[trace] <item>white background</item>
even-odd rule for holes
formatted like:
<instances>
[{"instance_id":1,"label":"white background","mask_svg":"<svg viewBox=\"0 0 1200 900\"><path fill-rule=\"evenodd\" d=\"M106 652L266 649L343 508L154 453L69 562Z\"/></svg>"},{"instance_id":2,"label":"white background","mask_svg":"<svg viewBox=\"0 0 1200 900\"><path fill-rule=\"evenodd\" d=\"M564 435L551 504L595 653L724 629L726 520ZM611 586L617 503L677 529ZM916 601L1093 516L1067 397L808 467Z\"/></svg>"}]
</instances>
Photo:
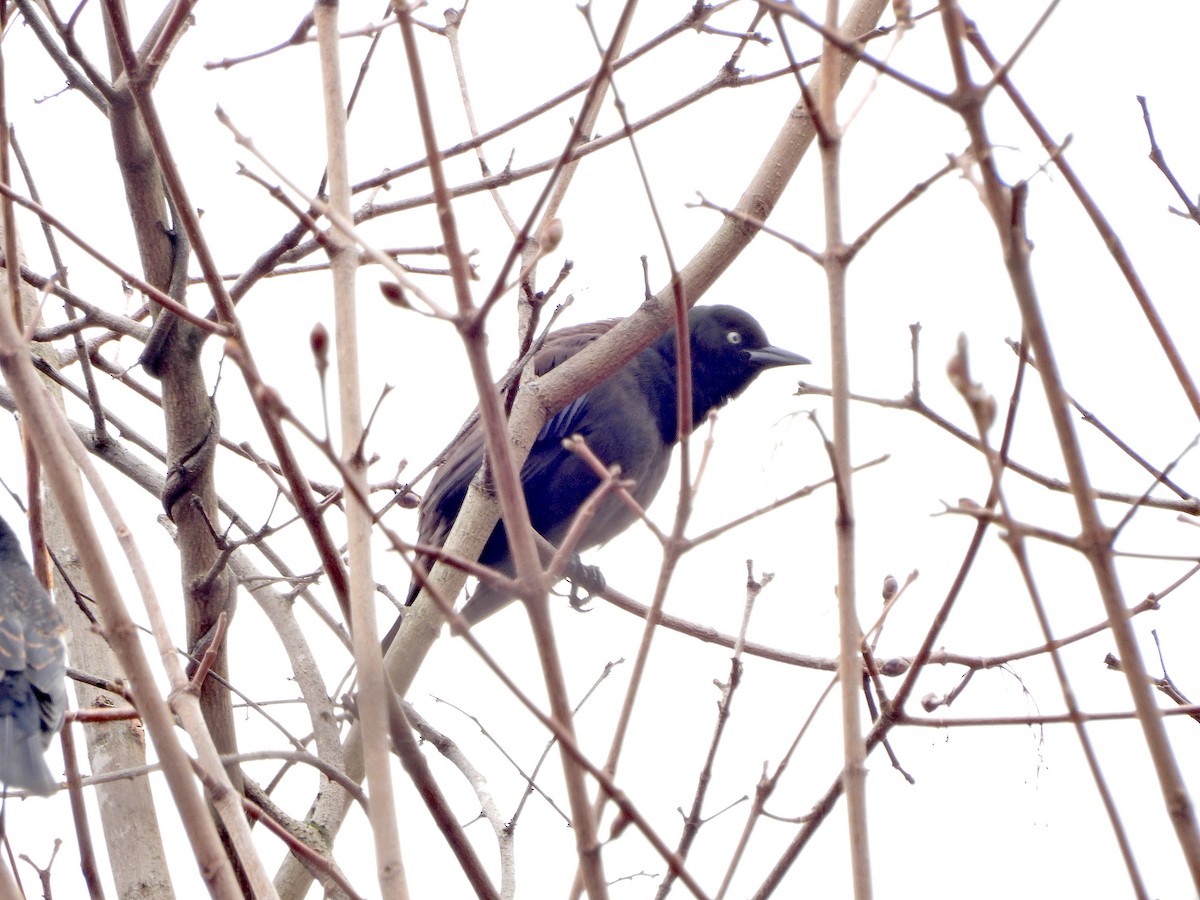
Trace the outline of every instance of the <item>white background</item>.
<instances>
[{"instance_id":1,"label":"white background","mask_svg":"<svg viewBox=\"0 0 1200 900\"><path fill-rule=\"evenodd\" d=\"M1071 729L1008 727L894 730L893 747L917 784L909 786L878 752L870 758L871 857L878 896L1129 896L1128 879ZM1013 79L1069 159L1118 232L1189 365L1196 363L1195 223L1168 213L1177 200L1152 164L1135 94L1148 96L1159 139L1183 184L1197 188L1193 4L1063 4L1015 67ZM992 225L971 181L950 175L887 226L852 264L850 278L851 379L856 393L899 400L911 387L910 323L921 322L923 395L931 407L969 431L971 418L943 374L959 332L970 339L972 373L1005 407L1017 366L1004 338L1020 338L1020 324ZM238 272L291 225L289 215L234 169L239 160L266 174L211 116L219 103L265 155L308 190L320 177L324 150L315 44L221 71L202 64L264 48L290 35L305 6L201 4L158 87L158 104L221 269ZM1069 392L1158 467L1169 463L1197 433L1196 422L1118 271L1060 175L1004 99L988 102L988 124L1005 177L1030 180L1029 222L1037 287ZM761 235L703 301L735 303L756 315L775 343L811 357L811 368L769 372L723 414L690 532L697 533L828 474L828 462L806 412L833 426L827 400L792 396L796 377L827 387L830 357L823 273L808 258ZM861 618L873 622L883 577L921 571L882 635L881 657L913 654L955 576L974 521L935 514L964 496L983 502L990 478L982 458L913 413L854 406L853 459L891 458L855 480ZM790 650L832 657L837 639L832 492L826 490L685 557L666 610L732 633L741 619L746 559L776 576L754 611L749 638ZM4 38L10 113L48 206L125 266L137 267L104 121L78 94L54 95L63 80L19 23ZM676 260L682 265L717 227L718 213L689 207L697 193L732 207L797 97L793 80L721 91L637 137ZM386 305L377 295L378 269L360 275L365 397L394 384L369 441L382 480L405 458L414 472L442 448L474 401L453 329ZM658 639L618 780L671 844L709 742L729 652L664 633ZM566 238L538 275L546 287L564 258L574 261L566 323L629 314L644 293L639 256L646 254L655 291L669 274L627 146L588 157L561 212ZM598 58L574 3L472 4L461 34L479 128L486 130L593 74ZM846 235L851 238L968 143L960 118L906 88L860 70L845 91L843 117L874 89L846 136L843 177ZM476 717L524 768L532 766L546 738L459 641L437 645L408 697L484 770L503 810L514 810L524 783L467 719L433 698L449 700ZM705 810L710 815L753 791L764 766L775 767L829 676L749 659ZM306 336L317 320L333 326L329 288L320 274L260 283L238 310L265 377L315 429L321 414ZM1135 724L1090 727L1152 897L1195 897ZM965 655L1002 655L1042 643L1009 553L994 531L938 644ZM356 181L423 156L398 33L385 34L351 125L351 175ZM734 44L729 38L689 31L618 75L617 85L634 121L715 77ZM642 623L602 604L583 617L563 607L555 616L572 694L580 698L608 662L635 654ZM948 715L1013 716L1062 711L1062 697L1045 658L979 674ZM556 813L534 798L517 829L519 896L560 896L573 876L573 837ZM803 816L840 771L839 715L831 702L803 741L768 810L781 817ZM1105 618L1085 561L1064 549L1034 542L1030 549L1057 634L1070 634ZM244 598L230 639L234 680L264 700L295 696L283 655L253 602ZM401 837L413 896L467 896L467 888L415 797L403 793ZM1150 628L1158 628L1170 672L1185 693L1197 694L1195 588L1188 583L1135 625L1155 672ZM54 835L68 841L53 870L59 896L80 892L64 797L9 804L14 848L44 862ZM784 895L850 896L845 823L839 808L790 872ZM1130 709L1123 678L1102 665L1113 643L1105 633L1066 650L1074 691L1087 711ZM580 105L576 98L487 147L493 171L555 156ZM654 539L636 527L589 557L618 588L648 601L658 568ZM769 224L819 250L824 232L818 156L813 148ZM455 205L465 247L478 248L479 297L496 277L509 241L492 201L477 193ZM158 501L113 479L167 604L178 595L173 549L155 519ZM631 829L604 853L614 897L650 897L665 866ZM1042 473L1064 477L1039 390L1029 373L1011 455ZM482 626L478 635L535 697L541 679L523 615L514 607ZM941 91L953 87L940 22L931 17L901 41L890 63ZM444 40L420 33L443 146L468 137ZM1166 511L1143 510L1121 536L1119 550L1195 555L1196 532ZM715 891L743 823L745 803L706 823L688 866ZM1072 501L1009 474L1005 483L1016 516L1070 534L1077 529ZM1137 495L1151 479L1092 429L1078 422L1096 485ZM1005 59L1042 11L1038 4L969 5L994 53ZM581 740L594 759L603 758L629 665L618 667L578 719ZM222 492L253 522L269 515L272 493L244 462L221 458ZM226 364L218 396L225 435L266 448L235 367ZM750 895L798 826L766 820L730 894ZM431 207L364 227L379 247L440 244ZM114 277L72 250L71 287L112 311L135 309ZM365 819L354 813L338 845L338 861L367 896L375 890ZM1122 561L1119 567L1130 606L1184 574L1188 562ZM636 47L684 14L688 4L645 4L626 47ZM110 383L104 398L161 443L157 413ZM1176 717L1168 726L1181 766L1195 788L1196 722ZM468 786L427 749L464 822L478 810ZM780 44L748 47L739 64L748 75L783 66ZM498 372L512 356L512 316L502 308L490 333ZM284 782L284 806L302 817L316 780L304 771ZM409 582L403 561L381 551L374 575L400 596ZM193 862L175 843L177 895L201 896ZM2 464L9 485L22 484L15 426L4 428ZM962 672L950 666L926 672L916 695L951 691ZM543 176L504 189L504 199L522 220ZM243 747L281 746L278 735L246 713ZM382 203L428 192L421 172L372 197ZM31 219L20 220L31 266L51 270ZM475 181L479 167L469 153L448 162L451 184ZM299 570L316 565L299 533L282 540ZM555 752L538 782L565 807ZM674 473L651 513L665 528L672 517ZM753 8L739 3L713 22L745 29ZM368 39L344 42L348 86ZM348 663L330 640L330 692ZM791 26L797 56L813 56L819 44ZM594 12L606 40L618 8L604 2ZM387 524L413 536L415 513L394 511ZM302 708L276 710L300 735L308 730ZM99 60L96 8L80 24ZM1185 488L1195 483L1196 465L1187 456L1174 476ZM470 830L487 861L495 859L484 824ZM449 283L425 278L422 285L450 306ZM315 478L333 481L333 472L305 448ZM349 28L376 14L354 7L342 15ZM610 106L596 130L607 135L621 124ZM257 830L264 854L278 858L278 844ZM1103 515L1113 525L1126 508L1110 504ZM119 358L131 366L139 349L130 343ZM221 347L206 348L215 374Z\"/></svg>"}]
</instances>

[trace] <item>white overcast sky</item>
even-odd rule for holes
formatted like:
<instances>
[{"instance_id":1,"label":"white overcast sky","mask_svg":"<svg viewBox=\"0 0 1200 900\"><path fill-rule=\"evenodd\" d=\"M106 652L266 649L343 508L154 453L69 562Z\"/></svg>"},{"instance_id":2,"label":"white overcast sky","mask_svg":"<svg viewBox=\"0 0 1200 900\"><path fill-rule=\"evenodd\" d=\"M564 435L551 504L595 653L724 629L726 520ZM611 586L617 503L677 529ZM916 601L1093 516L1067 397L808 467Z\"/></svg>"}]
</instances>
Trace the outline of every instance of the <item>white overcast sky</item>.
<instances>
[{"instance_id":1,"label":"white overcast sky","mask_svg":"<svg viewBox=\"0 0 1200 900\"><path fill-rule=\"evenodd\" d=\"M1010 727L894 732L911 787L877 754L870 758L871 851L878 896L1129 896L1128 882L1071 730ZM1066 153L1124 243L1189 365L1197 370L1196 224L1167 212L1179 203L1151 162L1136 94L1147 96L1160 142L1184 185L1200 192L1194 39L1200 14L1193 3L1122 4L1064 2L1013 70L1014 81ZM159 104L222 271L238 272L291 225L286 212L234 171L238 160L267 175L212 117L218 103L270 159L308 190L320 178L324 149L314 44L223 71L201 67L282 41L306 10L304 4L201 3L159 86ZM923 391L930 406L966 429L971 418L943 374L959 333L968 336L974 377L1006 405L1021 326L991 223L970 181L951 175L882 231L850 268L851 385L860 394L900 399L910 388L910 324L921 322ZM1061 177L1003 97L988 104L988 124L1005 177L1030 180L1029 225L1037 287L1069 392L1158 466L1173 460L1200 430L1119 273ZM828 461L806 413L833 427L827 400L792 396L796 378L828 386L830 355L824 277L815 264L780 241L761 235L703 301L737 304L756 315L774 342L812 358L811 368L769 372L723 414L691 530L694 534L828 474ZM983 502L989 479L983 460L913 413L854 407L854 461L892 456L856 479L861 619L874 620L883 576L921 572L882 636L882 657L913 654L956 573L973 526L969 518L933 515L964 496ZM833 497L827 490L686 557L666 609L732 633L740 622L746 558L775 575L750 622L750 639L822 657L837 653ZM45 204L126 265L137 267L104 121L70 92L20 24L4 37L9 113L37 173ZM795 101L795 82L779 81L717 93L637 138L677 261L687 261L718 225L717 213L688 207L698 193L732 207ZM370 439L383 476L403 457L417 470L444 445L473 404L469 374L452 330L382 303L374 268L360 276L365 398L395 384ZM641 300L645 254L656 291L669 273L628 148L617 147L588 159L561 213L566 237L538 274L547 286L564 258L574 261L567 323L628 314ZM621 770L622 785L672 844L708 743L729 652L665 634L659 639ZM479 128L488 129L591 74L598 58L574 2L473 3L461 35ZM846 136L843 177L846 236L853 237L968 143L960 118L903 87L860 71L846 89L843 117L871 92ZM545 739L461 641L437 645L408 698L472 756L506 811L515 809L523 784L473 725L434 696L476 715L511 755L530 767ZM753 791L764 764L776 765L829 676L750 659L709 797L709 815ZM262 283L239 311L266 378L316 427L320 413L306 339L315 321L333 326L329 285L319 276ZM1195 897L1135 725L1120 722L1091 728L1153 897ZM994 532L939 645L967 655L1008 654L1042 642L1006 546ZM398 33L386 34L350 128L353 180L422 157ZM634 120L711 79L732 48L731 39L688 32L617 78ZM555 613L572 692L579 698L608 662L635 655L641 622L600 604L589 614ZM980 674L948 714L1014 716L1062 711L1061 693L1044 658ZM562 896L573 872L571 834L545 805L533 800L518 833L519 896ZM1056 632L1066 635L1105 618L1085 563L1065 550L1036 543L1031 552ZM841 736L833 702L805 738L769 809L781 817L802 816L839 771ZM1185 693L1200 697L1195 586L1188 584L1134 626L1155 673L1150 628L1158 628L1171 674ZM233 677L265 699L294 697L285 661L253 601L243 598L232 639ZM402 838L414 896L466 896L466 886L411 793L402 794ZM81 891L63 797L9 805L19 850L43 862L54 834L69 840L54 869L60 897ZM836 812L794 868L780 895L850 896L845 822ZM1113 641L1105 633L1066 652L1079 702L1090 712L1129 709L1123 678L1101 664ZM824 236L819 160L814 147L769 224L817 249ZM578 99L487 147L492 170L529 165L557 154ZM653 538L634 529L589 556L621 590L648 599L658 566ZM159 504L113 477L166 602L179 595L172 549L154 518ZM487 287L508 249L503 223L485 194L456 205L462 233ZM541 679L523 615L512 608L480 628L479 636L536 697ZM1054 478L1064 474L1037 384L1028 381L1012 455ZM665 865L630 831L604 857L615 897L648 897ZM448 52L438 36L420 34L443 146L467 137ZM941 26L930 18L898 44L891 64L941 90L952 85ZM1195 556L1197 532L1165 511L1144 511L1122 536L1121 550ZM1042 12L1042 3L967 4L997 56L1009 55ZM706 824L689 866L714 891L741 827L745 803ZM1097 486L1138 494L1149 478L1086 425L1078 423ZM1068 533L1077 528L1071 501L1009 475L1005 484L1020 517ZM578 721L583 745L602 759L629 666L617 668ZM224 434L266 450L236 369L225 365L219 397ZM765 821L730 896L749 896L796 825ZM380 247L440 244L430 208L364 228ZM72 288L115 311L132 309L117 280L72 250ZM1128 604L1167 587L1190 563L1126 561L1119 567ZM266 517L273 498L248 466L223 458L220 475L245 516ZM368 896L375 889L364 819L351 816L337 856ZM635 47L683 15L690 4L644 3L627 46ZM1200 744L1196 722L1178 717L1168 729L1193 792ZM15 425L0 429L0 472L11 486L22 484ZM747 74L780 67L779 43L748 47L740 63ZM409 578L401 560L380 552L374 576L402 596ZM491 344L498 371L512 358L511 315L500 312ZM463 821L478 808L466 785L435 760ZM179 852L174 872L179 897L201 895L191 856ZM162 425L111 385L106 394L158 440ZM927 671L916 694L953 690L961 673L951 667ZM543 183L537 177L504 191L518 220ZM302 816L314 784L306 773L288 784L290 811ZM421 174L373 197L381 204L428 190ZM32 267L51 269L30 218L22 234ZM344 42L346 84L352 83L367 40ZM279 739L247 715L245 744L278 745ZM453 184L478 177L470 154L448 164ZM738 3L717 22L744 29L754 8ZM618 4L595 3L601 35L610 35ZM651 514L670 525L673 475ZM379 11L349 4L346 28L370 21ZM1175 477L1193 490L1200 470L1188 456ZM415 536L415 514L395 511L388 524ZM337 689L342 656L330 644L329 690ZM812 56L818 44L792 27L798 56ZM545 783L565 806L554 754ZM607 134L620 124L610 105L596 130ZM451 304L449 284L426 280L426 287ZM96 51L94 6L81 25ZM470 832L493 862L484 825ZM308 730L302 714L283 713L298 734ZM297 569L313 564L297 540ZM220 347L207 348L215 377ZM1103 509L1111 525L1125 508ZM270 860L280 851L260 833Z\"/></svg>"}]
</instances>

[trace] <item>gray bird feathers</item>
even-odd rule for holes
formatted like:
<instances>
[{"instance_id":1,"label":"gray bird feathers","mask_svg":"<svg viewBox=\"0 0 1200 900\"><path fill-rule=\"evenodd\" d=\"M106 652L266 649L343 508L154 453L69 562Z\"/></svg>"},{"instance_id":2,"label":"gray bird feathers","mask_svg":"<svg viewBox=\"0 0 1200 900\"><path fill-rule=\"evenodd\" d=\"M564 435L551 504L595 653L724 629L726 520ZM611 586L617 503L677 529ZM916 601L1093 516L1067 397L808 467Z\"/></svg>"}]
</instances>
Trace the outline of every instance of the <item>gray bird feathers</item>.
<instances>
[{"instance_id":1,"label":"gray bird feathers","mask_svg":"<svg viewBox=\"0 0 1200 900\"><path fill-rule=\"evenodd\" d=\"M643 509L649 506L664 480L677 436L678 389L675 332L673 328L605 380L552 416L536 439L520 473L533 528L557 547L579 509L599 483L597 475L576 455L563 447L563 440L577 434L585 439L590 450L608 466L619 465L623 477L635 481L630 493ZM771 345L757 320L733 306L700 306L689 311L693 430L704 422L707 414L740 394L764 369L808 363L804 357ZM419 542L442 547L465 499L466 491L484 459L484 435L477 422L454 443L431 483L419 513ZM617 319L566 328L550 334L532 364L537 375L542 376L612 329ZM635 522L636 514L616 496L609 496L599 505L576 548L581 551L603 544ZM486 585L480 585L461 612L472 625L506 605L511 598ZM511 575L513 570L503 522L499 522L480 555L479 561ZM407 600L413 602L421 584L414 578ZM420 555L417 560L428 569L434 559Z\"/></svg>"},{"instance_id":2,"label":"gray bird feathers","mask_svg":"<svg viewBox=\"0 0 1200 900\"><path fill-rule=\"evenodd\" d=\"M43 796L53 793L57 785L43 757L53 737L61 727L66 709L64 627L60 613L32 571L10 526L0 517L0 691L0 785L26 789Z\"/></svg>"}]
</instances>

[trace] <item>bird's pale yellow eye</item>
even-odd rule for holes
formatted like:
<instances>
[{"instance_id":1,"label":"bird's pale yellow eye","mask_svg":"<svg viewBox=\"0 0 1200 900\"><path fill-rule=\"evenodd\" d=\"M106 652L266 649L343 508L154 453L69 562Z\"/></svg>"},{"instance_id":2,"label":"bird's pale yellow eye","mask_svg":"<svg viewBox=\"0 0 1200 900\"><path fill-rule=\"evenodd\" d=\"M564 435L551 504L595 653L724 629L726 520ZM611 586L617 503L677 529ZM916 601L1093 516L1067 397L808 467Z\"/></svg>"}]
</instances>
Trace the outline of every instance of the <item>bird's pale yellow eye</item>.
<instances>
[{"instance_id":1,"label":"bird's pale yellow eye","mask_svg":"<svg viewBox=\"0 0 1200 900\"><path fill-rule=\"evenodd\" d=\"M741 344L743 337L740 332L734 331L727 332L727 342L734 346Z\"/></svg>"}]
</instances>

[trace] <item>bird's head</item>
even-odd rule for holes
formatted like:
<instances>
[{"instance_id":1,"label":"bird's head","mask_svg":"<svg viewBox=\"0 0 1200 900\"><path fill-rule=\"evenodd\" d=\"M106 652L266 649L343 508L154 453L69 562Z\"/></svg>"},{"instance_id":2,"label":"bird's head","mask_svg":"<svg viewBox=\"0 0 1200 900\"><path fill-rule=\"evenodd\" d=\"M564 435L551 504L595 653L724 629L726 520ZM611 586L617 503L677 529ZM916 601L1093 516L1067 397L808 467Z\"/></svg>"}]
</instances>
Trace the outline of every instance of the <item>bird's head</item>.
<instances>
[{"instance_id":1,"label":"bird's head","mask_svg":"<svg viewBox=\"0 0 1200 900\"><path fill-rule=\"evenodd\" d=\"M698 426L709 412L741 393L761 371L769 368L810 363L805 357L770 344L760 324L747 313L735 307L723 305L693 307L688 316L691 341L693 396L693 425Z\"/></svg>"}]
</instances>

